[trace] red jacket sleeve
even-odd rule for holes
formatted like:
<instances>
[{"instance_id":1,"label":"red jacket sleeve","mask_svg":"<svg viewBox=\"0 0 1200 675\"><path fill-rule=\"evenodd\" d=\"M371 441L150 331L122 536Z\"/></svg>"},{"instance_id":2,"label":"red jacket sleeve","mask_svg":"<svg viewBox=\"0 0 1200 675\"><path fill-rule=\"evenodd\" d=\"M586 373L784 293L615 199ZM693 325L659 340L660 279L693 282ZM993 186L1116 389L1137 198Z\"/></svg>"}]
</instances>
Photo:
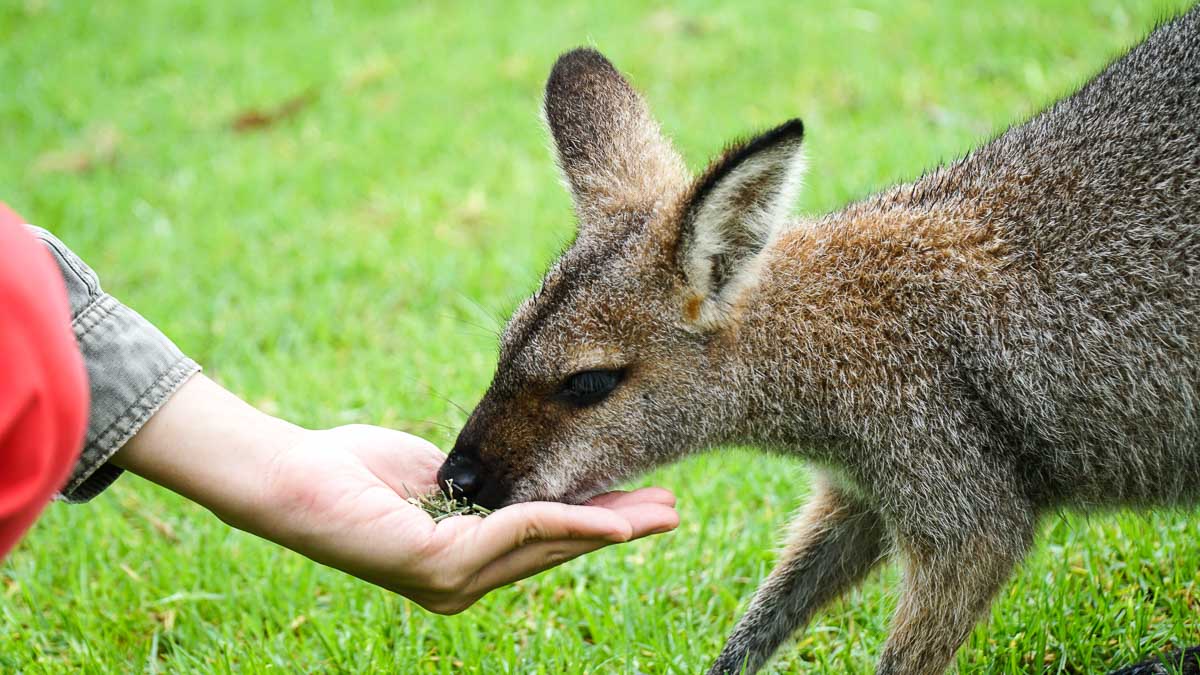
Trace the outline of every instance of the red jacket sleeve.
<instances>
[{"instance_id":1,"label":"red jacket sleeve","mask_svg":"<svg viewBox=\"0 0 1200 675\"><path fill-rule=\"evenodd\" d=\"M83 362L72 331L66 289L57 267L44 247L21 226L22 220L0 202L0 557L7 553L36 518L54 493L62 486L82 446L88 411L88 388Z\"/></svg>"}]
</instances>

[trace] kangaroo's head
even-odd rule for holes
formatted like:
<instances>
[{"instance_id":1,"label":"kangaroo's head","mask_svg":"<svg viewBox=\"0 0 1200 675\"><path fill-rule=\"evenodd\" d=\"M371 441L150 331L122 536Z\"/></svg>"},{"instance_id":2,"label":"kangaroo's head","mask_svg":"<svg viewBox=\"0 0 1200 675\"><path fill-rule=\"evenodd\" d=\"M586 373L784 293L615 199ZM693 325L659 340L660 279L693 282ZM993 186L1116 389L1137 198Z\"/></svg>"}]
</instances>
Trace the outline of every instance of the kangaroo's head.
<instances>
[{"instance_id":1,"label":"kangaroo's head","mask_svg":"<svg viewBox=\"0 0 1200 675\"><path fill-rule=\"evenodd\" d=\"M720 419L737 404L717 371L735 348L740 302L753 290L768 247L784 227L802 175L802 124L796 119L726 151L698 178L693 178L649 112L643 99L600 53L586 48L564 54L554 66L545 89L544 115L555 144L557 158L574 201L579 230L573 244L547 272L540 290L516 309L501 338L499 364L491 386L470 417L438 476L443 485L450 480L458 492L489 508L531 499L582 502L616 481L721 440Z\"/></svg>"}]
</instances>

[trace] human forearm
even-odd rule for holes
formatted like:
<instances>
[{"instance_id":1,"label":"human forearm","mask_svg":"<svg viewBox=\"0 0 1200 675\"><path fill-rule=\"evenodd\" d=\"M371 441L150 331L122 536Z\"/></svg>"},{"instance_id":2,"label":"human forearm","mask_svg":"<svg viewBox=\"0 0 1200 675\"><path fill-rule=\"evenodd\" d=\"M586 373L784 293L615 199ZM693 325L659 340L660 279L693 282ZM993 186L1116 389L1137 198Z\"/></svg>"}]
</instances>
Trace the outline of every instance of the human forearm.
<instances>
[{"instance_id":1,"label":"human forearm","mask_svg":"<svg viewBox=\"0 0 1200 675\"><path fill-rule=\"evenodd\" d=\"M305 431L297 426L259 411L200 373L185 382L167 402L111 460L114 464L174 491L206 507L227 522L243 529L258 530L256 520L270 498L264 494L265 479L273 456L299 442Z\"/></svg>"}]
</instances>

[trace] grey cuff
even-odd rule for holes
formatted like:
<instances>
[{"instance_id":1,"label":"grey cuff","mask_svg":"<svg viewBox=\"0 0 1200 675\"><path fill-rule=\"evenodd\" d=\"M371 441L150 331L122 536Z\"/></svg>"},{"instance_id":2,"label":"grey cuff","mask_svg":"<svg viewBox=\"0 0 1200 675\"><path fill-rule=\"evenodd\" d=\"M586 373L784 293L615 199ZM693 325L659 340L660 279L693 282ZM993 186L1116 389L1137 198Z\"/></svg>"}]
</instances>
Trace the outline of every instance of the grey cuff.
<instances>
[{"instance_id":1,"label":"grey cuff","mask_svg":"<svg viewBox=\"0 0 1200 675\"><path fill-rule=\"evenodd\" d=\"M85 501L97 495L117 478L123 470L107 462L150 418L189 377L201 369L143 317L108 294L103 293L73 321L76 336L88 371L91 401L88 429L82 454L61 493L63 499L74 502Z\"/></svg>"},{"instance_id":2,"label":"grey cuff","mask_svg":"<svg viewBox=\"0 0 1200 675\"><path fill-rule=\"evenodd\" d=\"M90 412L84 449L59 497L70 502L83 502L99 494L121 474L122 469L107 462L150 418L188 378L200 370L196 362L186 356L160 331L142 316L103 291L96 274L60 241L48 232L39 228L30 229L47 246L63 273L71 304L73 329L86 366L90 389Z\"/></svg>"}]
</instances>

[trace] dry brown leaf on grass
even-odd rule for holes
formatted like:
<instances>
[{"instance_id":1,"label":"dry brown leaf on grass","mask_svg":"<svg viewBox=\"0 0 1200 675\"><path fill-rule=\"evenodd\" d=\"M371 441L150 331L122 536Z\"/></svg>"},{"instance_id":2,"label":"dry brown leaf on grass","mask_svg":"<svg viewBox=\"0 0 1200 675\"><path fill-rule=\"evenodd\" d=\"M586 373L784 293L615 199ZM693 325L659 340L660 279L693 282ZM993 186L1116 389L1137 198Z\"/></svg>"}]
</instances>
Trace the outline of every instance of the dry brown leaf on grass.
<instances>
[{"instance_id":1,"label":"dry brown leaf on grass","mask_svg":"<svg viewBox=\"0 0 1200 675\"><path fill-rule=\"evenodd\" d=\"M317 89L309 89L292 97L275 106L267 108L250 108L243 111L234 117L230 124L231 128L236 132L242 133L264 129L292 116L317 100Z\"/></svg>"},{"instance_id":2,"label":"dry brown leaf on grass","mask_svg":"<svg viewBox=\"0 0 1200 675\"><path fill-rule=\"evenodd\" d=\"M314 86L274 106L248 108L238 113L230 122L230 127L236 132L242 133L261 130L272 126L294 115L317 100L321 89ZM342 85L346 91L354 92L367 87L385 78L395 70L395 62L387 57L374 56L352 70L343 79Z\"/></svg>"},{"instance_id":3,"label":"dry brown leaf on grass","mask_svg":"<svg viewBox=\"0 0 1200 675\"><path fill-rule=\"evenodd\" d=\"M114 125L106 124L92 128L81 138L74 141L66 147L41 153L33 162L32 171L36 174L65 173L79 174L86 173L100 166L112 164L116 159L122 138L120 131Z\"/></svg>"}]
</instances>

